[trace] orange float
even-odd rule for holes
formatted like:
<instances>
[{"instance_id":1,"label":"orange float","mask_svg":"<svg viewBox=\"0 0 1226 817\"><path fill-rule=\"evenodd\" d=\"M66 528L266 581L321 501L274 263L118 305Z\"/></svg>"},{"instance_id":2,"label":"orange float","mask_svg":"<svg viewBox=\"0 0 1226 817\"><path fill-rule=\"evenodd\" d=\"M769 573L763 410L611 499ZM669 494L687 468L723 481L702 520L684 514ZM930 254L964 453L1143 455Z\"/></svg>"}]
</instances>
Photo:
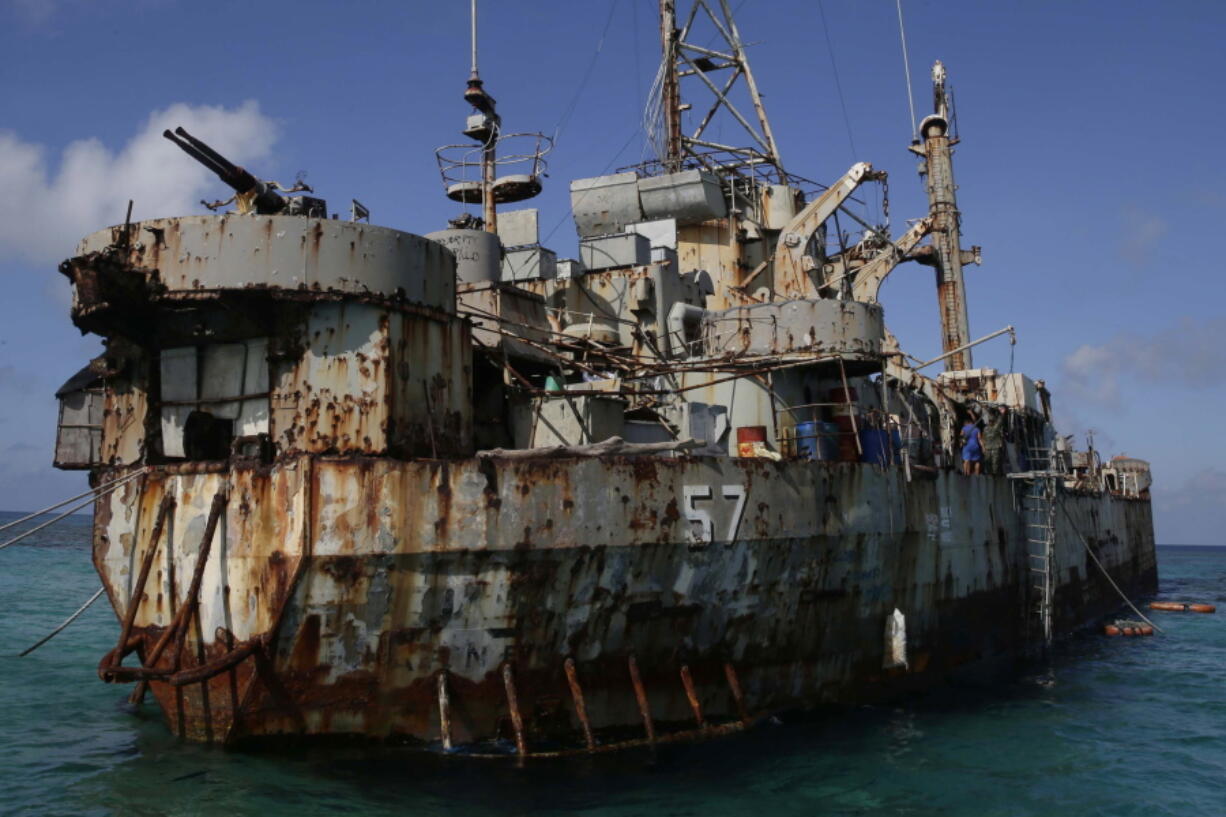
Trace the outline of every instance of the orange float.
<instances>
[{"instance_id":1,"label":"orange float","mask_svg":"<svg viewBox=\"0 0 1226 817\"><path fill-rule=\"evenodd\" d=\"M1112 637L1121 635L1121 630L1117 625L1109 624L1104 627L1104 633L1108 636L1112 636Z\"/></svg>"},{"instance_id":2,"label":"orange float","mask_svg":"<svg viewBox=\"0 0 1226 817\"><path fill-rule=\"evenodd\" d=\"M1146 636L1153 636L1154 632L1153 626L1145 625L1139 629L1141 635Z\"/></svg>"},{"instance_id":3,"label":"orange float","mask_svg":"<svg viewBox=\"0 0 1226 817\"><path fill-rule=\"evenodd\" d=\"M1180 612L1215 613L1217 608L1214 605L1202 603L1162 602L1151 602L1148 607L1153 610Z\"/></svg>"}]
</instances>

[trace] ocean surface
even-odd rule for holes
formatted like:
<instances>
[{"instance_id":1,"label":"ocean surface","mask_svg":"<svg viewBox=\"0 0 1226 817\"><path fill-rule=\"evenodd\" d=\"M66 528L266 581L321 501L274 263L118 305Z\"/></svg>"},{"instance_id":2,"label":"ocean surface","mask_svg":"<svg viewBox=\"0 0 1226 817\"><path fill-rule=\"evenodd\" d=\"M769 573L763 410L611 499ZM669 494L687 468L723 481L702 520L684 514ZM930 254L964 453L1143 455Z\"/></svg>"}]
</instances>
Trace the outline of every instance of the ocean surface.
<instances>
[{"instance_id":1,"label":"ocean surface","mask_svg":"<svg viewBox=\"0 0 1226 817\"><path fill-rule=\"evenodd\" d=\"M759 817L794 815L1178 815L1186 817L1226 814L1226 548L1161 547L1161 598L1217 603L1217 615L1153 613L1165 635L1127 639L1085 634L1060 645L1050 664L996 687L947 689L894 705L770 725L727 739L564 762L532 762L521 770L509 762L443 757L405 751L310 750L272 755L236 753L181 743L168 734L151 700L140 715L129 714L121 704L131 687L103 685L94 674L98 659L117 639L118 624L104 597L55 639L24 659L16 656L76 610L99 586L87 549L88 519L77 516L0 552L0 815L366 815L752 815Z\"/></svg>"}]
</instances>

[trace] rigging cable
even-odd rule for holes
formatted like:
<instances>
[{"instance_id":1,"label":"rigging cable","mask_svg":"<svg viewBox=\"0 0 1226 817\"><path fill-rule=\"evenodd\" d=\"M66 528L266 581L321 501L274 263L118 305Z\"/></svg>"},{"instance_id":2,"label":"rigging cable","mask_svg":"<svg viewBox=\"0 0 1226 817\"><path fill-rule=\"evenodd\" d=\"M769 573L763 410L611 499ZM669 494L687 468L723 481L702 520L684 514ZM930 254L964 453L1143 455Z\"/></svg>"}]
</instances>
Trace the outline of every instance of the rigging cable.
<instances>
[{"instance_id":1,"label":"rigging cable","mask_svg":"<svg viewBox=\"0 0 1226 817\"><path fill-rule=\"evenodd\" d=\"M595 50L582 77L579 85L574 95L565 109L555 128L554 141L556 143L561 131L574 113L591 76L597 61L603 49L619 0L612 0L606 20Z\"/></svg>"},{"instance_id":2,"label":"rigging cable","mask_svg":"<svg viewBox=\"0 0 1226 817\"><path fill-rule=\"evenodd\" d=\"M909 63L901 3L901 0L896 0L903 60L913 137L918 137L918 131L916 120Z\"/></svg>"},{"instance_id":3,"label":"rigging cable","mask_svg":"<svg viewBox=\"0 0 1226 817\"><path fill-rule=\"evenodd\" d=\"M854 139L836 62L834 50L830 37L823 4L820 0L817 4L829 55L834 79L846 130L854 161L858 158L858 152L855 145Z\"/></svg>"},{"instance_id":4,"label":"rigging cable","mask_svg":"<svg viewBox=\"0 0 1226 817\"><path fill-rule=\"evenodd\" d=\"M597 176L604 175L609 171L635 139L641 135L637 124L628 138L600 172ZM543 246L561 226L573 216L575 205L582 202L591 191L590 189L583 192L577 200L572 198L571 205L566 214L558 221L541 242Z\"/></svg>"}]
</instances>

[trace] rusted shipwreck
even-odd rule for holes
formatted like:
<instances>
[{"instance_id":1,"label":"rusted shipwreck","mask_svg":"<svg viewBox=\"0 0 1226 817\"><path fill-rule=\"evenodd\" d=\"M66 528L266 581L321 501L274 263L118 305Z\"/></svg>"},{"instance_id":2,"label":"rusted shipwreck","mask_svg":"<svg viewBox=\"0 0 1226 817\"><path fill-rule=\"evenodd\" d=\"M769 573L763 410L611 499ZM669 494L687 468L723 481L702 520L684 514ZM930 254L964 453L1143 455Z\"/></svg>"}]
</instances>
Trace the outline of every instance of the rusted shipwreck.
<instances>
[{"instance_id":1,"label":"rusted shipwreck","mask_svg":"<svg viewBox=\"0 0 1226 817\"><path fill-rule=\"evenodd\" d=\"M877 699L939 682L958 669L1021 656L1119 606L1108 576L1128 595L1154 591L1157 576L1145 464L1116 475L1090 452L1073 452L1051 427L1048 391L1024 375L972 367L961 266L979 258L960 244L944 69L934 69L934 106L910 149L922 158L930 210L898 239L872 223L849 235L849 197L885 175L863 163L826 188L785 172L728 6L698 0L683 18L664 0L654 163L570 185L580 257L562 261L539 241L535 210L507 208L539 193L547 138L507 134L473 63L465 144L439 151L448 197L480 210L427 237L366 223L356 202L349 220L330 218L324 201L256 179L183 130L166 135L235 189L236 212L130 222L89 235L60 270L73 281L75 325L105 339L105 352L63 388L57 465L88 470L97 496L92 558L119 620L118 644L98 665L103 680L136 682L135 700L152 691L172 731L188 739L232 744L274 737L343 736L525 754L592 750L740 728L766 712ZM936 273L945 372L927 377L886 330L877 289L901 262L927 263ZM1002 424L995 473L968 476L959 468L959 428L977 416ZM713 91L711 113L683 134L682 85ZM744 125L749 148L714 144L703 130L717 113ZM717 48L692 43L693 31L708 18L721 36ZM721 78L720 71L745 85L745 115Z\"/></svg>"}]
</instances>

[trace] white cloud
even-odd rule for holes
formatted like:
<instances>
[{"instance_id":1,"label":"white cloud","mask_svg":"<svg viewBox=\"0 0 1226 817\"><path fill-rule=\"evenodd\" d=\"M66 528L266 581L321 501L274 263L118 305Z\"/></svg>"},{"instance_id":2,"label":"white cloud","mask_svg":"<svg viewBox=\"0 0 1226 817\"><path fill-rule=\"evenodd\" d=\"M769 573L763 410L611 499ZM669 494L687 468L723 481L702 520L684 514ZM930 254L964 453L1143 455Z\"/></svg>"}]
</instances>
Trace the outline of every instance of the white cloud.
<instances>
[{"instance_id":1,"label":"white cloud","mask_svg":"<svg viewBox=\"0 0 1226 817\"><path fill-rule=\"evenodd\" d=\"M1121 379L1129 378L1148 383L1194 389L1218 387L1226 377L1226 357L1221 350L1226 340L1226 318L1212 318L1201 320L1185 317L1170 327L1149 335L1136 332L1121 332L1103 344L1081 346L1065 359L1062 366L1063 379L1061 392L1080 402L1111 408L1121 408Z\"/></svg>"},{"instance_id":2,"label":"white cloud","mask_svg":"<svg viewBox=\"0 0 1226 817\"><path fill-rule=\"evenodd\" d=\"M1161 216L1134 206L1126 206L1123 211L1123 224L1124 234L1119 245L1119 251L1124 260L1135 265L1143 265L1149 262L1151 253L1168 231L1168 224Z\"/></svg>"},{"instance_id":3,"label":"white cloud","mask_svg":"<svg viewBox=\"0 0 1226 817\"><path fill-rule=\"evenodd\" d=\"M1158 478L1153 487L1156 537L1161 544L1226 544L1226 471L1210 468L1191 475L1180 487L1165 490Z\"/></svg>"},{"instance_id":4,"label":"white cloud","mask_svg":"<svg viewBox=\"0 0 1226 817\"><path fill-rule=\"evenodd\" d=\"M0 247L0 254L18 256L37 264L54 263L70 255L81 236L123 221L128 199L134 200L133 220L198 212L198 199L228 192L216 177L162 137L162 130L181 125L239 165L266 157L278 133L275 123L262 113L254 100L234 108L177 104L152 113L139 131L116 153L95 138L79 139L65 147L55 168L48 167L46 146L23 141L14 131L0 131Z\"/></svg>"}]
</instances>

